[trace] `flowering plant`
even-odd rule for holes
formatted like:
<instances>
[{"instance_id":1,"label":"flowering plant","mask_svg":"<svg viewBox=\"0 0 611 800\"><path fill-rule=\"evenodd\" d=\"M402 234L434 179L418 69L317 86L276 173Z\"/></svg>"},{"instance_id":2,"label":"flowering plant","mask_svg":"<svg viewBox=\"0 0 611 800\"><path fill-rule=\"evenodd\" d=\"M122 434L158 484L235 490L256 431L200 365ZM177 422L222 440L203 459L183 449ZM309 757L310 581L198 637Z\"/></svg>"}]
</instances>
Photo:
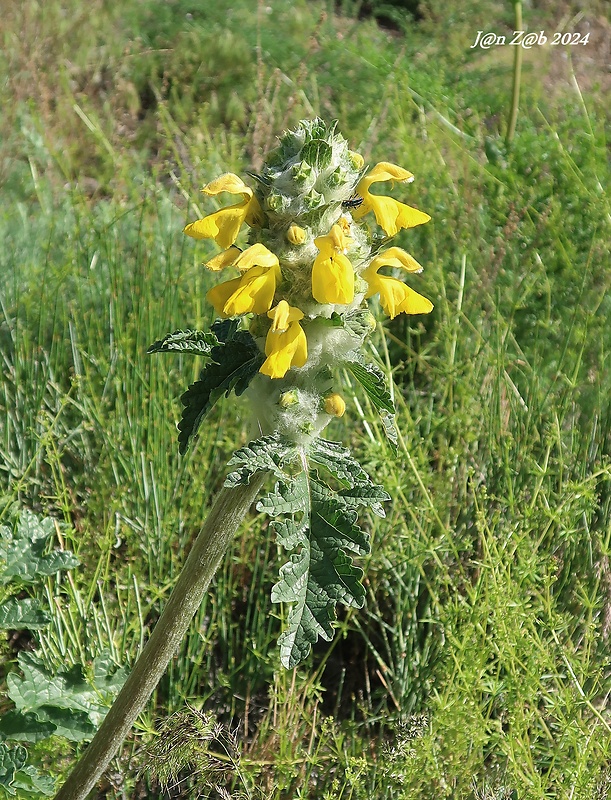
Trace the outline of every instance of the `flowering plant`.
<instances>
[{"instance_id":1,"label":"flowering plant","mask_svg":"<svg viewBox=\"0 0 611 800\"><path fill-rule=\"evenodd\" d=\"M361 354L364 341L376 327L365 301L377 294L387 315L429 313L433 303L385 270L419 273L422 268L412 256L398 247L385 245L401 230L428 222L430 216L389 196L372 193L373 184L412 182L412 173L385 161L366 171L362 155L352 151L333 125L317 120L300 122L295 130L287 132L259 174L250 173L255 189L230 172L205 185L202 193L213 198L225 191L242 199L186 226L184 233L196 239L212 239L223 249L205 264L212 272L234 271L237 275L214 286L206 295L219 317L209 331L177 331L154 343L148 352L191 351L209 359L199 378L181 398L184 407L179 428L179 447L184 453L207 412L222 394L245 395L250 402L257 438L233 455L225 487L248 484L256 472L272 472L278 480L274 489L257 506L276 518L272 524L282 546L292 553L272 591L272 601L290 604L288 625L280 640L282 664L291 668L304 659L319 636L331 640L337 602L361 608L363 601L362 571L352 563L351 554L362 555L369 551L368 535L356 525L358 507L368 506L381 517L387 493L373 482L347 449L320 436L331 419L344 415L346 406L336 383L340 367L349 370L382 416L387 437L394 443L393 404L382 372ZM248 246L241 250L235 243L243 224L249 227Z\"/></svg>"},{"instance_id":2,"label":"flowering plant","mask_svg":"<svg viewBox=\"0 0 611 800\"><path fill-rule=\"evenodd\" d=\"M432 303L403 282L380 271L389 268L417 274L422 267L401 248L385 245L399 230L428 222L429 216L388 196L371 193L373 183L413 181L412 174L386 161L366 171L362 156L352 151L334 128L317 119L303 122L280 139L280 145L259 174L249 173L257 187L253 189L235 174L225 174L205 186L203 192L212 198L226 191L242 199L186 226L185 233L197 239L211 238L223 249L205 265L214 272L232 269L239 274L214 286L206 295L219 317L209 331L176 331L153 343L148 352L192 352L209 359L198 380L182 395L183 410L178 439L181 452L185 452L206 414L223 394L245 395L250 401L257 438L235 452L229 463L230 471L191 550L162 613L100 729L55 799L84 800L128 733L180 643L237 528L271 472L278 479L273 490L259 501L258 508L275 518L272 525L282 546L291 553L272 592L272 601L289 604L288 625L280 639L281 662L289 669L304 659L318 638L332 639L337 602L360 608L364 604L363 571L352 563L352 556L369 552L369 537L357 524L357 509L366 506L381 517L388 494L373 482L346 448L320 436L329 421L344 414L346 405L336 386L338 369L347 369L363 388L381 415L391 444L396 440L393 403L381 371L361 355L362 345L376 324L364 301L377 294L387 315L429 313ZM250 227L248 247L242 250L234 244L244 223ZM371 211L378 227L369 227Z\"/></svg>"}]
</instances>

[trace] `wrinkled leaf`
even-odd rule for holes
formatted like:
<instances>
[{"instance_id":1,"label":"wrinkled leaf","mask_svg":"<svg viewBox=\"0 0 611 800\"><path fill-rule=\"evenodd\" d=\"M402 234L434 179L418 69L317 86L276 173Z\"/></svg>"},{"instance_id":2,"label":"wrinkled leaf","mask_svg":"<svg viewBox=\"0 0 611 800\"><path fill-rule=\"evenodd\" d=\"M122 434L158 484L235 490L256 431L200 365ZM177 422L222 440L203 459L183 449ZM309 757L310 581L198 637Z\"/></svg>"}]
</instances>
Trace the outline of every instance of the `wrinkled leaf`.
<instances>
[{"instance_id":1,"label":"wrinkled leaf","mask_svg":"<svg viewBox=\"0 0 611 800\"><path fill-rule=\"evenodd\" d=\"M27 758L27 751L22 745L16 745L11 747L7 746L4 742L0 742L0 787L4 787L12 796L16 792L10 788L16 773L20 769L25 765Z\"/></svg>"},{"instance_id":2,"label":"wrinkled leaf","mask_svg":"<svg viewBox=\"0 0 611 800\"><path fill-rule=\"evenodd\" d=\"M11 710L4 714L0 719L0 738L20 741L35 742L48 737L56 731L56 727L53 723L40 721L35 714L31 712L25 713L15 710Z\"/></svg>"},{"instance_id":3,"label":"wrinkled leaf","mask_svg":"<svg viewBox=\"0 0 611 800\"><path fill-rule=\"evenodd\" d=\"M181 397L181 401L185 407L179 425L179 448L181 453L185 453L190 441L196 433L204 417L222 395L228 396L232 389L237 396L244 392L262 364L264 359L252 336L247 331L237 331L225 344L213 347L210 354L211 360L201 372L199 380L189 386L188 390Z\"/></svg>"},{"instance_id":4,"label":"wrinkled leaf","mask_svg":"<svg viewBox=\"0 0 611 800\"><path fill-rule=\"evenodd\" d=\"M7 676L8 694L20 712L34 712L41 720L51 722L57 726L57 733L76 741L90 737L102 721L117 692L127 676L127 670L123 668L111 671L111 663L105 655L94 660L92 681L86 678L80 665L75 665L68 670L52 674L46 668L40 658L31 653L22 652L17 657L23 674L11 673Z\"/></svg>"},{"instance_id":5,"label":"wrinkled leaf","mask_svg":"<svg viewBox=\"0 0 611 800\"><path fill-rule=\"evenodd\" d=\"M54 574L61 570L67 570L78 566L79 561L71 552L58 550L45 554L49 541L55 534L55 524L53 519L39 517L26 509L21 512L14 532L5 526L0 527L0 581L5 584L14 581L25 583L32 583L43 577Z\"/></svg>"},{"instance_id":6,"label":"wrinkled leaf","mask_svg":"<svg viewBox=\"0 0 611 800\"><path fill-rule=\"evenodd\" d=\"M358 507L371 507L374 513L384 515L381 503L391 498L381 487L373 485L365 472L345 448L334 442L316 440L300 453L303 470L293 478L283 475L272 491L259 501L257 508L279 519L271 523L280 544L291 553L289 560L280 570L280 579L272 589L272 601L286 603L290 605L287 629L280 638L281 660L285 667L292 668L305 658L318 638L332 639L337 602L359 608L364 604L365 592L361 582L362 570L353 564L351 554L362 556L369 552L369 537L356 523ZM320 467L339 484L334 487L329 486L316 471Z\"/></svg>"},{"instance_id":7,"label":"wrinkled leaf","mask_svg":"<svg viewBox=\"0 0 611 800\"><path fill-rule=\"evenodd\" d=\"M278 477L284 477L283 465L287 464L294 458L295 446L290 442L279 435L275 434L266 437L262 437L235 451L232 457L228 463L228 467L237 467L227 476L224 486L232 488L241 484L248 484L252 476L258 471L271 471Z\"/></svg>"},{"instance_id":8,"label":"wrinkled leaf","mask_svg":"<svg viewBox=\"0 0 611 800\"><path fill-rule=\"evenodd\" d=\"M40 796L53 797L56 790L55 780L48 776L41 775L34 766L28 765L16 773L13 785L14 789L20 789L19 798L34 798Z\"/></svg>"},{"instance_id":9,"label":"wrinkled leaf","mask_svg":"<svg viewBox=\"0 0 611 800\"><path fill-rule=\"evenodd\" d=\"M0 629L6 630L37 629L45 627L50 622L50 617L41 609L38 601L31 598L20 599L10 598L0 605Z\"/></svg>"},{"instance_id":10,"label":"wrinkled leaf","mask_svg":"<svg viewBox=\"0 0 611 800\"><path fill-rule=\"evenodd\" d=\"M209 356L213 347L219 345L219 339L212 331L188 330L184 331L178 330L154 342L147 350L147 354L169 352L185 352L197 354L203 356Z\"/></svg>"}]
</instances>

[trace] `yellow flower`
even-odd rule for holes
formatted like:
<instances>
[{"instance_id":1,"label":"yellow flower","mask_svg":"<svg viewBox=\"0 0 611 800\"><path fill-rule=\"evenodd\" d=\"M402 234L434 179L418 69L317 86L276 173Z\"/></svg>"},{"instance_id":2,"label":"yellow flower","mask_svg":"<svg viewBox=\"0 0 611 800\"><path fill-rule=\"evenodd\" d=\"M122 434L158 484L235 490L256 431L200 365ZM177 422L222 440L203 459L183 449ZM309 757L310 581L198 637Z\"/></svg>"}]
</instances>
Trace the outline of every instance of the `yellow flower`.
<instances>
[{"instance_id":1,"label":"yellow flower","mask_svg":"<svg viewBox=\"0 0 611 800\"><path fill-rule=\"evenodd\" d=\"M350 304L354 298L354 271L351 263L344 253L350 240L340 225L335 224L328 235L316 238L314 242L320 253L315 259L312 271L312 295L317 302L325 304Z\"/></svg>"},{"instance_id":2,"label":"yellow flower","mask_svg":"<svg viewBox=\"0 0 611 800\"><path fill-rule=\"evenodd\" d=\"M267 312L267 316L273 321L266 338L265 353L267 357L259 371L271 378L282 378L291 367L301 367L307 362L307 342L305 334L299 322L305 316L298 308L292 307L284 299L273 309Z\"/></svg>"},{"instance_id":3,"label":"yellow flower","mask_svg":"<svg viewBox=\"0 0 611 800\"><path fill-rule=\"evenodd\" d=\"M388 236L394 236L401 228L410 228L427 222L431 219L428 214L406 205L389 197L370 194L369 189L373 183L388 181L410 182L414 179L412 174L398 166L387 162L380 162L368 174L361 179L356 188L356 193L364 198L360 207L352 211L352 215L356 221L361 218L370 211L373 210L377 222Z\"/></svg>"},{"instance_id":4,"label":"yellow flower","mask_svg":"<svg viewBox=\"0 0 611 800\"><path fill-rule=\"evenodd\" d=\"M244 221L251 226L260 225L263 219L263 214L260 205L253 192L238 176L232 173L226 173L213 181L202 189L203 193L210 196L215 196L225 191L231 194L241 194L243 198L241 202L223 209L187 225L184 229L184 233L196 239L211 238L221 247L228 248L234 243L238 235L240 228Z\"/></svg>"},{"instance_id":5,"label":"yellow flower","mask_svg":"<svg viewBox=\"0 0 611 800\"><path fill-rule=\"evenodd\" d=\"M342 417L346 409L346 404L342 396L337 393L333 393L324 397L324 408L325 412L336 417Z\"/></svg>"},{"instance_id":6,"label":"yellow flower","mask_svg":"<svg viewBox=\"0 0 611 800\"><path fill-rule=\"evenodd\" d=\"M208 265L217 262L211 269L219 269L232 265L245 272L242 276L222 283L209 290L206 297L220 316L227 317L249 313L262 314L269 310L273 302L277 284L282 279L278 258L262 244L258 243L241 252L236 248L231 248L213 259Z\"/></svg>"},{"instance_id":7,"label":"yellow flower","mask_svg":"<svg viewBox=\"0 0 611 800\"><path fill-rule=\"evenodd\" d=\"M416 292L400 281L394 278L378 274L378 270L384 266L398 267L410 272L418 272L423 269L409 254L397 247L392 247L375 257L367 268L363 271L362 276L368 283L369 288L364 298L368 298L379 292L381 304L384 310L392 319L400 313L415 314L429 313L433 308L433 304L426 298Z\"/></svg>"}]
</instances>

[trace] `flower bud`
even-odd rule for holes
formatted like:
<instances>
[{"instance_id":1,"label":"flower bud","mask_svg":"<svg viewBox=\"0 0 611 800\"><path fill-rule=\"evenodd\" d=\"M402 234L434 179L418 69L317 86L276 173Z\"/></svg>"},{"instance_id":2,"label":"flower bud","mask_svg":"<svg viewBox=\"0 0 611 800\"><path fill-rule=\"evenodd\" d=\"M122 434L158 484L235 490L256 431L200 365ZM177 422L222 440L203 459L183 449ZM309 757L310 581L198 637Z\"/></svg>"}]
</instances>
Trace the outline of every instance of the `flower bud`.
<instances>
[{"instance_id":1,"label":"flower bud","mask_svg":"<svg viewBox=\"0 0 611 800\"><path fill-rule=\"evenodd\" d=\"M349 151L349 156L354 166L357 170L361 170L364 165L364 160L363 156L359 153L354 151Z\"/></svg>"},{"instance_id":2,"label":"flower bud","mask_svg":"<svg viewBox=\"0 0 611 800\"><path fill-rule=\"evenodd\" d=\"M294 245L301 245L305 243L307 239L307 235L304 229L295 224L291 224L287 232L287 238L290 243Z\"/></svg>"},{"instance_id":3,"label":"flower bud","mask_svg":"<svg viewBox=\"0 0 611 800\"><path fill-rule=\"evenodd\" d=\"M333 393L324 397L324 409L326 413L336 417L342 417L346 409L346 404L342 396L337 393Z\"/></svg>"},{"instance_id":4,"label":"flower bud","mask_svg":"<svg viewBox=\"0 0 611 800\"><path fill-rule=\"evenodd\" d=\"M293 406L298 405L299 401L298 397L298 393L295 389L281 393L279 400L279 404L282 409L287 409Z\"/></svg>"}]
</instances>

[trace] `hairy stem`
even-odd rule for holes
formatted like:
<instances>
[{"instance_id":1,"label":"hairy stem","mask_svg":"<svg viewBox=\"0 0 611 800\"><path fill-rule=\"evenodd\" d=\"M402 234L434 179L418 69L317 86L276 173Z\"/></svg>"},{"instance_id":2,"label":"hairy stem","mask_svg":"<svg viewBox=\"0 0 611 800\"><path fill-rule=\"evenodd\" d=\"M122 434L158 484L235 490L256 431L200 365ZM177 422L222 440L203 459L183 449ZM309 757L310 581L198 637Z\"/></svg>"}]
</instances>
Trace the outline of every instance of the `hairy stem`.
<instances>
[{"instance_id":1,"label":"hairy stem","mask_svg":"<svg viewBox=\"0 0 611 800\"><path fill-rule=\"evenodd\" d=\"M514 55L512 95L505 145L508 149L514 137L517 122L519 103L523 48L519 44L515 46ZM515 23L515 30L518 31L522 30L522 0L514 0Z\"/></svg>"},{"instance_id":2,"label":"hairy stem","mask_svg":"<svg viewBox=\"0 0 611 800\"><path fill-rule=\"evenodd\" d=\"M148 641L100 728L82 757L56 796L54 800L84 800L120 747L165 671L201 602L213 576L236 531L262 486L265 479L265 472L254 476L250 484L231 489L222 488L191 550L172 593Z\"/></svg>"}]
</instances>

